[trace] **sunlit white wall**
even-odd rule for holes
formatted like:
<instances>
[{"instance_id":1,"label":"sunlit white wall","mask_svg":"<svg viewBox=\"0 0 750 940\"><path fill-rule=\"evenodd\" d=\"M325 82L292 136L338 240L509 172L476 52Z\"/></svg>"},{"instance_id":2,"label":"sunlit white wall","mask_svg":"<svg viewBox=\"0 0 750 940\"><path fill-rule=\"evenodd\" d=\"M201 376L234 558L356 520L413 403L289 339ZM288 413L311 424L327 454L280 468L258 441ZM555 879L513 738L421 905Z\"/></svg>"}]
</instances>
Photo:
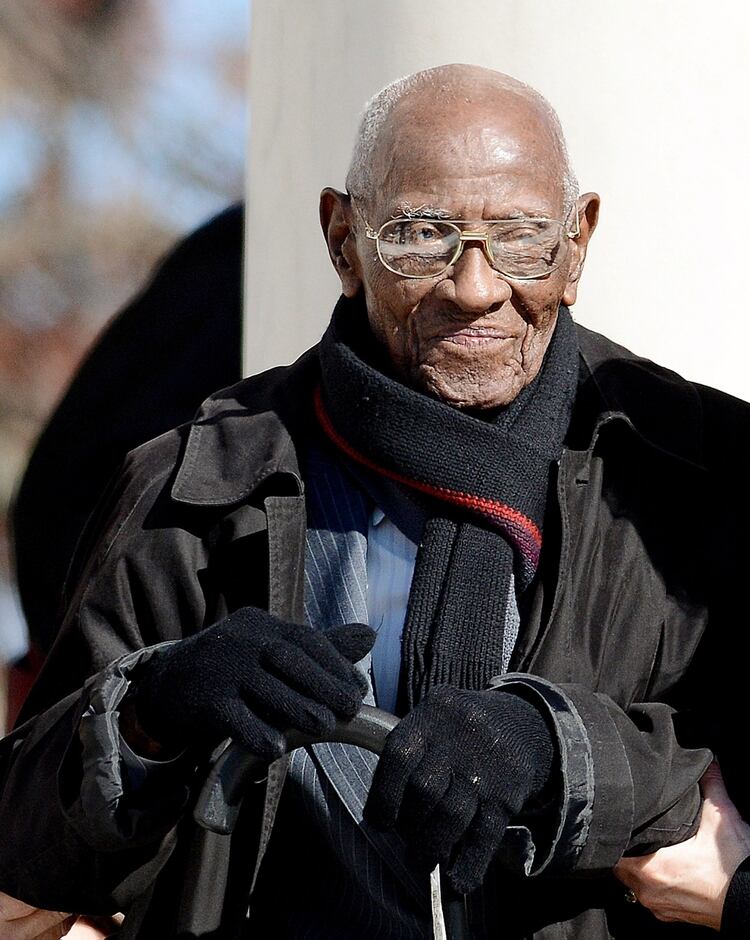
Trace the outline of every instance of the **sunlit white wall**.
<instances>
[{"instance_id":1,"label":"sunlit white wall","mask_svg":"<svg viewBox=\"0 0 750 940\"><path fill-rule=\"evenodd\" d=\"M561 116L582 188L596 190L603 196L601 224L592 244L575 317L582 322L691 377L750 399L747 253L750 248L750 137L746 118L750 38L750 13L746 4L729 0L716 4L686 0L390 0L253 0L251 32L249 202L246 357L248 371L289 360L320 336L338 289L317 223L317 195L324 185L342 186L361 104L386 82L414 70L456 60L496 67L532 84L549 98Z\"/></svg>"}]
</instances>

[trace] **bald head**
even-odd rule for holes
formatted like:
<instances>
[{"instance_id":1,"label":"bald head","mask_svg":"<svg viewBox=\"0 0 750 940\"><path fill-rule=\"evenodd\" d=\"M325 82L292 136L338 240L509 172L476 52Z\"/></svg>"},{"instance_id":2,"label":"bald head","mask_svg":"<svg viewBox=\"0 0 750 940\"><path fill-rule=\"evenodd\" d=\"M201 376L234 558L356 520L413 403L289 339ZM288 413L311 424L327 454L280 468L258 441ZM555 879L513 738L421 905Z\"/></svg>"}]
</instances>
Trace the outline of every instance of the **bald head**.
<instances>
[{"instance_id":1,"label":"bald head","mask_svg":"<svg viewBox=\"0 0 750 940\"><path fill-rule=\"evenodd\" d=\"M528 85L500 72L471 65L452 64L418 72L391 83L373 97L364 110L347 177L347 190L366 204L383 185L391 164L415 155L423 147L444 146L444 131L450 127L453 141L457 140L455 130L463 123L490 129L505 128L504 143L496 142L495 147L503 146L509 151L523 149L528 171L554 177L559 181L563 211L566 215L575 204L578 186L570 162L559 119L547 100ZM451 156L460 162L460 152Z\"/></svg>"}]
</instances>

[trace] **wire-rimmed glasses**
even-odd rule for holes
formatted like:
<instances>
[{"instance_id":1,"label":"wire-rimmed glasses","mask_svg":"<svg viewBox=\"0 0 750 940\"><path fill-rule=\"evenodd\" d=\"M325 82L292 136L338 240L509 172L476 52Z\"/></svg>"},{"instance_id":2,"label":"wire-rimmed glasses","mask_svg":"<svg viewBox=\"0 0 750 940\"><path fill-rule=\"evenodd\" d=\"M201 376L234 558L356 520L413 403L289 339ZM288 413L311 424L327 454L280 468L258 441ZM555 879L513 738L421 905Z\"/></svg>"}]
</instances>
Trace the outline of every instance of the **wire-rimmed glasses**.
<instances>
[{"instance_id":1,"label":"wire-rimmed glasses","mask_svg":"<svg viewBox=\"0 0 750 940\"><path fill-rule=\"evenodd\" d=\"M566 255L568 240L579 236L578 213L573 210L573 230L567 230L567 223L555 219L535 217L523 217L481 221L481 222L411 216L390 219L375 231L364 218L366 237L375 241L379 259L386 268L399 276L419 279L439 276L457 262L467 242L481 242L486 257L491 266L504 276L519 280L532 280L546 277L559 267Z\"/></svg>"}]
</instances>

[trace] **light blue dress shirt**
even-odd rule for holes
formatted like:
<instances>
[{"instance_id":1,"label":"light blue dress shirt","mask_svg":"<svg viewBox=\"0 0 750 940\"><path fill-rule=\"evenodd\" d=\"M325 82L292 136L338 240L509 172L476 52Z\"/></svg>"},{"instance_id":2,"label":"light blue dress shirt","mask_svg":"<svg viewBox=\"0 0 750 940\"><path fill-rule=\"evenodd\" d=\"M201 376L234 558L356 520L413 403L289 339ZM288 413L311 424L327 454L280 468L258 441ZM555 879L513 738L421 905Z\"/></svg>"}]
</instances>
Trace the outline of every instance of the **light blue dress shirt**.
<instances>
[{"instance_id":1,"label":"light blue dress shirt","mask_svg":"<svg viewBox=\"0 0 750 940\"><path fill-rule=\"evenodd\" d=\"M367 548L367 602L369 625L378 633L372 653L372 673L375 697L378 707L391 712L395 712L401 666L401 639L406 616L408 598L416 560L417 545L405 536L395 524L377 507L371 513L368 527Z\"/></svg>"}]
</instances>

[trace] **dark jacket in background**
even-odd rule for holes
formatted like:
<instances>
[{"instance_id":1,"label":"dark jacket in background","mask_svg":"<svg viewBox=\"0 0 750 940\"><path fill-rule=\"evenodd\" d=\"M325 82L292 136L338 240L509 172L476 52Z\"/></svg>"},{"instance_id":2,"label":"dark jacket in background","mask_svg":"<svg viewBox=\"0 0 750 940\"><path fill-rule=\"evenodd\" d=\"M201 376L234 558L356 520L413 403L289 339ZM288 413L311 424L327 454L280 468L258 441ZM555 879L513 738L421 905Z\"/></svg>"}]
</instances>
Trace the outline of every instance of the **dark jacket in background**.
<instances>
[{"instance_id":1,"label":"dark jacket in background","mask_svg":"<svg viewBox=\"0 0 750 940\"><path fill-rule=\"evenodd\" d=\"M60 623L63 586L75 547L86 520L127 453L138 445L190 419L208 394L241 378L241 308L243 207L238 205L223 212L181 242L161 264L149 286L115 318L87 356L37 442L16 497L12 517L16 577L32 644L42 653L49 651Z\"/></svg>"},{"instance_id":2,"label":"dark jacket in background","mask_svg":"<svg viewBox=\"0 0 750 940\"><path fill-rule=\"evenodd\" d=\"M646 852L682 839L694 829L699 805L698 782L713 747L721 758L730 791L746 815L748 800L739 773L745 738L738 734L745 648L750 406L715 391L696 386L581 328L581 381L568 441L551 492L542 565L507 678L544 704L554 725L567 782L554 825L537 846L534 878L505 877L497 884L497 925L510 940L532 936L540 940L700 936L697 928L660 924L639 906L624 904L622 888L607 872L624 851ZM98 532L59 639L25 710L26 723L0 745L0 889L42 907L91 911L131 909L126 936L170 936L185 860L187 791L176 785L165 802L130 797L120 779L116 711L145 647L195 632L243 603L265 606L284 616L301 618L305 509L297 455L314 425L311 403L319 365L314 350L292 367L271 371L211 397L191 423L133 452L93 527ZM252 867L252 840L242 826L234 844L243 880ZM238 909L245 905L245 879L233 897ZM259 920L269 912L261 895L254 904Z\"/></svg>"}]
</instances>

